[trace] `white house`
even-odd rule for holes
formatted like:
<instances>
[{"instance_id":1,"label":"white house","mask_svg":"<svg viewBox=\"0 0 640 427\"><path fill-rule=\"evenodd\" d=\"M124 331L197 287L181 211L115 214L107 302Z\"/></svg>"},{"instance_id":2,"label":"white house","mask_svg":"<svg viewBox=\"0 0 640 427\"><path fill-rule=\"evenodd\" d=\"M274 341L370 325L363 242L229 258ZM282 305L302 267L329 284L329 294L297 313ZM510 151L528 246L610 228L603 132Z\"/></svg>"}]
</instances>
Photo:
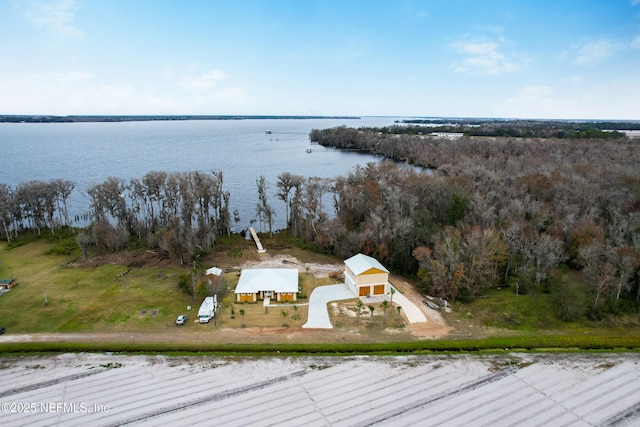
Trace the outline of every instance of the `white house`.
<instances>
[{"instance_id":1,"label":"white house","mask_svg":"<svg viewBox=\"0 0 640 427\"><path fill-rule=\"evenodd\" d=\"M274 299L280 302L297 300L298 284L298 269L276 268L265 268L263 269L247 269L242 271L239 281L234 292L238 302L255 302L259 299L269 298Z\"/></svg>"},{"instance_id":2,"label":"white house","mask_svg":"<svg viewBox=\"0 0 640 427\"><path fill-rule=\"evenodd\" d=\"M383 295L388 292L390 286L388 280L389 272L380 262L373 258L362 254L358 254L345 261L345 282L349 288L353 291L356 296L379 295Z\"/></svg>"}]
</instances>

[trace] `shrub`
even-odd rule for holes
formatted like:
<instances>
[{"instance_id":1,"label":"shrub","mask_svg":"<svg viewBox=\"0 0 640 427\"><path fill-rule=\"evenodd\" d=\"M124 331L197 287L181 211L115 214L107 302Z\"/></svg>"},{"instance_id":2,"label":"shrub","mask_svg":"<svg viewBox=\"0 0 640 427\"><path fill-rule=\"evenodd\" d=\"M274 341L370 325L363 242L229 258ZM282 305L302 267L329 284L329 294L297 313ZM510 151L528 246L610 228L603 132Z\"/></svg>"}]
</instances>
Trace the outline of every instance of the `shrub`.
<instances>
[{"instance_id":1,"label":"shrub","mask_svg":"<svg viewBox=\"0 0 640 427\"><path fill-rule=\"evenodd\" d=\"M47 255L70 255L80 248L79 247L74 237L70 238L66 238L62 240L57 244L46 252Z\"/></svg>"},{"instance_id":2,"label":"shrub","mask_svg":"<svg viewBox=\"0 0 640 427\"><path fill-rule=\"evenodd\" d=\"M557 316L562 320L566 322L569 322L577 320L583 316L585 312L585 297L583 287L575 283L560 282L556 287L553 294L551 296L551 301Z\"/></svg>"},{"instance_id":3,"label":"shrub","mask_svg":"<svg viewBox=\"0 0 640 427\"><path fill-rule=\"evenodd\" d=\"M474 296L472 291L467 287L462 287L460 289L457 297L458 301L465 303L470 303L474 301L475 300L475 296Z\"/></svg>"},{"instance_id":4,"label":"shrub","mask_svg":"<svg viewBox=\"0 0 640 427\"><path fill-rule=\"evenodd\" d=\"M180 290L187 293L191 295L191 275L189 274L184 274L179 277L178 286Z\"/></svg>"}]
</instances>

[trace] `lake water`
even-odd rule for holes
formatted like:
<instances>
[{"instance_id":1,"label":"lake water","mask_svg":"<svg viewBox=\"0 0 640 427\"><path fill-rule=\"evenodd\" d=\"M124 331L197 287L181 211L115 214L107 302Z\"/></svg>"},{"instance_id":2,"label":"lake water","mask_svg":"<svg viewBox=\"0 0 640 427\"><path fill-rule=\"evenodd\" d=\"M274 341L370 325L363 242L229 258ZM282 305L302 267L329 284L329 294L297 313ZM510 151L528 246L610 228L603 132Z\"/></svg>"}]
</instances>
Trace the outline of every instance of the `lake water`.
<instances>
[{"instance_id":1,"label":"lake water","mask_svg":"<svg viewBox=\"0 0 640 427\"><path fill-rule=\"evenodd\" d=\"M76 189L70 200L69 207L71 216L87 211L90 199L84 194L90 185L101 182L111 176L125 179L140 178L150 171L180 172L222 170L224 175L224 188L231 193L231 211L238 208L243 228L256 217L257 191L256 180L261 174L265 176L273 198L272 206L276 209L276 229L284 227L284 203L275 198L277 177L283 171L307 177L333 177L346 174L359 165L383 161L380 157L354 152L323 151L317 148L307 154L309 132L315 128L321 129L343 125L354 127L391 125L398 117L370 117L358 119L278 119L166 121L99 123L0 123L0 150L4 164L0 171L0 181L15 188L18 183L34 180L67 179L76 183Z\"/></svg>"}]
</instances>

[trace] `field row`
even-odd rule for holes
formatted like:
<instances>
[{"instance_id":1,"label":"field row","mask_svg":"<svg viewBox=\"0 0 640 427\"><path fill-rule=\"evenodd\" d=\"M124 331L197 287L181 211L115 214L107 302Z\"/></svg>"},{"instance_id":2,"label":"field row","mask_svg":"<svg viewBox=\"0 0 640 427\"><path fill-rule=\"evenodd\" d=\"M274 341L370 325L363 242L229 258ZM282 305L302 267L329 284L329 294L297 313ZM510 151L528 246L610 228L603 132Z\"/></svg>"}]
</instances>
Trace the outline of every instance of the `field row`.
<instances>
[{"instance_id":1,"label":"field row","mask_svg":"<svg viewBox=\"0 0 640 427\"><path fill-rule=\"evenodd\" d=\"M3 425L49 425L53 424L106 426L113 425L204 425L237 426L274 425L301 426L428 425L477 426L510 425L527 426L560 425L636 425L640 420L640 375L638 355L576 355L436 356L323 358L175 358L108 355L68 354L46 358L22 358L4 362L3 379L0 389L3 405Z\"/></svg>"}]
</instances>

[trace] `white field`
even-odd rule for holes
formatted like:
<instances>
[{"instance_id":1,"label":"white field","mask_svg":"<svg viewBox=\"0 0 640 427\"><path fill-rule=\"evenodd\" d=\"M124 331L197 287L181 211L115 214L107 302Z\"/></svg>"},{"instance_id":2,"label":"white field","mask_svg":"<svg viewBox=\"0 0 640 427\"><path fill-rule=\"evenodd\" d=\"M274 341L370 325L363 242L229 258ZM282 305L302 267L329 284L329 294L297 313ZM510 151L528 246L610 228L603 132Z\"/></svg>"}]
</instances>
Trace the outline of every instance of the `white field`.
<instances>
[{"instance_id":1,"label":"white field","mask_svg":"<svg viewBox=\"0 0 640 427\"><path fill-rule=\"evenodd\" d=\"M640 355L547 355L507 354L500 356L459 356L251 358L182 357L65 354L52 357L0 358L0 402L3 406L0 421L3 426L61 425L66 426L164 425L179 426L366 426L549 426L640 425Z\"/></svg>"}]
</instances>

